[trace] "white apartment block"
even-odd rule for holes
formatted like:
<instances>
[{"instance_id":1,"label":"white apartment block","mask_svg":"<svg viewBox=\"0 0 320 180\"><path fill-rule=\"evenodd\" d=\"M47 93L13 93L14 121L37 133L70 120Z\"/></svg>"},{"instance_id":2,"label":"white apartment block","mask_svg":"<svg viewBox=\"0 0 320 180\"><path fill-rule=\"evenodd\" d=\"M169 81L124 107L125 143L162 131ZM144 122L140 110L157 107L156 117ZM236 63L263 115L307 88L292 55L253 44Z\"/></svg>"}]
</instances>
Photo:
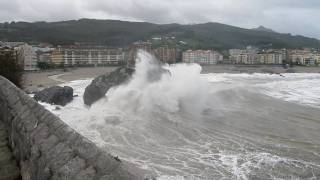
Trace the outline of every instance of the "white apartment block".
<instances>
[{"instance_id":1,"label":"white apartment block","mask_svg":"<svg viewBox=\"0 0 320 180\"><path fill-rule=\"evenodd\" d=\"M291 63L295 64L306 65L319 65L320 63L320 55L319 53L315 53L310 50L306 49L302 50L291 50L289 53L289 57L291 61Z\"/></svg>"},{"instance_id":2,"label":"white apartment block","mask_svg":"<svg viewBox=\"0 0 320 180\"><path fill-rule=\"evenodd\" d=\"M271 50L264 52L258 53L255 51L244 50L236 49L231 49L230 51L229 49L230 59L234 64L283 64L283 62L286 58L286 55L285 50L276 50L278 51Z\"/></svg>"},{"instance_id":3,"label":"white apartment block","mask_svg":"<svg viewBox=\"0 0 320 180\"><path fill-rule=\"evenodd\" d=\"M74 65L96 65L94 66L101 65L117 65L124 62L124 54L122 50L123 49L110 49L102 47L71 47L69 48L59 48L60 53L61 52L64 64L73 66Z\"/></svg>"},{"instance_id":4,"label":"white apartment block","mask_svg":"<svg viewBox=\"0 0 320 180\"><path fill-rule=\"evenodd\" d=\"M210 50L190 50L183 52L183 54L182 61L186 63L197 63L201 65L209 65L216 64L221 61L223 61L223 57L219 52Z\"/></svg>"},{"instance_id":5,"label":"white apartment block","mask_svg":"<svg viewBox=\"0 0 320 180\"><path fill-rule=\"evenodd\" d=\"M21 45L17 47L16 48L18 52L18 55L19 61L23 62L23 64L24 70L28 71L37 70L37 56L35 50L32 46L25 43L26 44Z\"/></svg>"}]
</instances>

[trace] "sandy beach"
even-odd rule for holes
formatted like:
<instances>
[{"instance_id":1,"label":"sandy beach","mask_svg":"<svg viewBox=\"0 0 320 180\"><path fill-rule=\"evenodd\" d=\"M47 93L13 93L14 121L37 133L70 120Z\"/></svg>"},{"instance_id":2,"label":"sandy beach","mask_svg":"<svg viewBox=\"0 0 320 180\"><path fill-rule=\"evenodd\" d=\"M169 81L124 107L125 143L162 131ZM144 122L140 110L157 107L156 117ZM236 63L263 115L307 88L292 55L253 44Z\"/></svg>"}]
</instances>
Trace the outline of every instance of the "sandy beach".
<instances>
[{"instance_id":1,"label":"sandy beach","mask_svg":"<svg viewBox=\"0 0 320 180\"><path fill-rule=\"evenodd\" d=\"M49 87L63 83L75 80L93 78L111 71L115 70L117 67L98 67L94 68L76 68L68 69L67 71L59 70L42 71L32 72L25 72L23 75L24 85L24 89L25 91L30 93L38 90L39 89Z\"/></svg>"}]
</instances>

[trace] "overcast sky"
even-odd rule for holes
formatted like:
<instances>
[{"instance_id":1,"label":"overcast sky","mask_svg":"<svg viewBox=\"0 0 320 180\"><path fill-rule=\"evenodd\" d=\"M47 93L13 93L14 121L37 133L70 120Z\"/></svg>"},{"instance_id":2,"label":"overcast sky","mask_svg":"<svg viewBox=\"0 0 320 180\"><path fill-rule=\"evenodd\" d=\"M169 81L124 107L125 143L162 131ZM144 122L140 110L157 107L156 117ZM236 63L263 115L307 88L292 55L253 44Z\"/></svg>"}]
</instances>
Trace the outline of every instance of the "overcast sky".
<instances>
[{"instance_id":1,"label":"overcast sky","mask_svg":"<svg viewBox=\"0 0 320 180\"><path fill-rule=\"evenodd\" d=\"M261 25L272 29L276 31L286 33L299 34L320 39L320 0L0 0L0 22L11 21L57 21L84 18L109 19L114 19L134 21L144 21L156 23L178 23L182 24L212 22L217 22L247 28L252 28Z\"/></svg>"}]
</instances>

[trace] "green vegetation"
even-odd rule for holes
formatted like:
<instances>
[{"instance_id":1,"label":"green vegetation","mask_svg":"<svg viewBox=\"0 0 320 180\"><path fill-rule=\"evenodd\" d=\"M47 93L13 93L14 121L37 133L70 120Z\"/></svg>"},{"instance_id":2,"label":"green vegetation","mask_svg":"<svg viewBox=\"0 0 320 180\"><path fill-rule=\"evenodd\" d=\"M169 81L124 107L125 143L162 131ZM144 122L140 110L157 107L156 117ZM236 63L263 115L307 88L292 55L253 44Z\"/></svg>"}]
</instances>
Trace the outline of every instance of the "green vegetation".
<instances>
[{"instance_id":1,"label":"green vegetation","mask_svg":"<svg viewBox=\"0 0 320 180\"><path fill-rule=\"evenodd\" d=\"M37 67L42 70L51 69L52 69L56 68L55 64L53 64L45 62L37 62Z\"/></svg>"},{"instance_id":2,"label":"green vegetation","mask_svg":"<svg viewBox=\"0 0 320 180\"><path fill-rule=\"evenodd\" d=\"M140 40L146 40L155 37L176 37L177 41L183 41L189 43L181 48L186 49L190 48L195 49L213 49L223 50L233 48L243 48L249 45L265 48L300 48L305 47L316 48L320 48L320 41L316 39L300 36L293 36L290 34L284 34L268 31L264 31L253 29L245 29L217 23L212 23L189 25L169 24L163 25L141 22L130 22L107 20L82 19L78 20L55 22L50 23L44 22L26 23L28 22L13 22L0 24L0 40L15 41L24 41L29 43L46 42L57 45L73 44L77 42L84 43L92 43L98 45L106 45L116 47L121 47L129 45L133 42Z\"/></svg>"},{"instance_id":3,"label":"green vegetation","mask_svg":"<svg viewBox=\"0 0 320 180\"><path fill-rule=\"evenodd\" d=\"M13 53L6 53L4 54L0 54L0 75L6 78L16 85L16 86L21 88L22 86L22 75L23 69L19 63L18 63L17 59L14 55Z\"/></svg>"}]
</instances>

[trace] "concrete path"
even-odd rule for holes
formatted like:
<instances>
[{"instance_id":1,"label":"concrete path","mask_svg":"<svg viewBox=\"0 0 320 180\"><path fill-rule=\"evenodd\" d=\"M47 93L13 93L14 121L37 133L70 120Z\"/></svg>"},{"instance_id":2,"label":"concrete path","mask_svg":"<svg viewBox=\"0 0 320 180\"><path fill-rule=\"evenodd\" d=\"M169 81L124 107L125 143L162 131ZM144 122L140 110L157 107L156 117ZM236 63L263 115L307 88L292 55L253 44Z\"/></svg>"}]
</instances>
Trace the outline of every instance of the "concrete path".
<instances>
[{"instance_id":1,"label":"concrete path","mask_svg":"<svg viewBox=\"0 0 320 180\"><path fill-rule=\"evenodd\" d=\"M15 180L19 179L20 175L20 171L17 165L17 164L13 158L13 156L11 150L9 149L8 142L8 136L7 131L3 123L3 122L0 121L0 180Z\"/></svg>"}]
</instances>

